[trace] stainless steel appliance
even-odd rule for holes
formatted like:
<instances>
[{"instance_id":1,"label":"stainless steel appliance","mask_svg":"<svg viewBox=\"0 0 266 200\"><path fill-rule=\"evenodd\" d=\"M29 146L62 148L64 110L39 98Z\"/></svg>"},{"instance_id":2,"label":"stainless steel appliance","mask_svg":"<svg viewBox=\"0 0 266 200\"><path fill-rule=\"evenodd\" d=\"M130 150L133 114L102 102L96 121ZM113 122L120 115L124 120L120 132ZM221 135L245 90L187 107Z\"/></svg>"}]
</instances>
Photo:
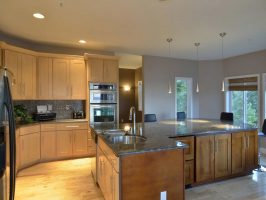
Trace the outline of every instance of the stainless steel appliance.
<instances>
[{"instance_id":1,"label":"stainless steel appliance","mask_svg":"<svg viewBox=\"0 0 266 200\"><path fill-rule=\"evenodd\" d=\"M95 104L104 103L117 103L117 93L116 84L97 83L96 83L90 83L90 103L97 103Z\"/></svg>"},{"instance_id":2,"label":"stainless steel appliance","mask_svg":"<svg viewBox=\"0 0 266 200\"><path fill-rule=\"evenodd\" d=\"M7 74L11 73L5 68L0 68L0 200L14 200L15 192L16 164L15 166L16 160L16 151L15 130L15 121L14 117L13 104L11 96L9 81Z\"/></svg>"},{"instance_id":3,"label":"stainless steel appliance","mask_svg":"<svg viewBox=\"0 0 266 200\"><path fill-rule=\"evenodd\" d=\"M106 83L90 83L90 123L92 124L107 123L116 123L117 121L117 88L116 84Z\"/></svg>"},{"instance_id":4,"label":"stainless steel appliance","mask_svg":"<svg viewBox=\"0 0 266 200\"><path fill-rule=\"evenodd\" d=\"M94 124L101 123L116 123L117 121L117 105L115 104L90 104L90 123Z\"/></svg>"}]
</instances>

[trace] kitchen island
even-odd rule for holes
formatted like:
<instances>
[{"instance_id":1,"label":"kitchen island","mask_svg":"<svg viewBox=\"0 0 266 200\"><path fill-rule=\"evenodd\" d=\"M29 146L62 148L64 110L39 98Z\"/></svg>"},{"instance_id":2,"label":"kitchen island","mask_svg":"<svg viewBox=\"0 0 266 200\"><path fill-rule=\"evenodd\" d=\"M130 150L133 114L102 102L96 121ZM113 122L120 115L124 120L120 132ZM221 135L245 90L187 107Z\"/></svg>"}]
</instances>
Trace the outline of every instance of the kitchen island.
<instances>
[{"instance_id":1,"label":"kitchen island","mask_svg":"<svg viewBox=\"0 0 266 200\"><path fill-rule=\"evenodd\" d=\"M103 158L109 161L110 165L114 170L111 177L116 173L117 180L116 185L117 191L117 195L113 195L111 199L160 199L160 196L166 195L168 199L184 199L184 185L195 185L235 177L249 173L257 167L258 158L257 141L257 129L246 124L242 124L203 119L190 119L183 121L177 121L173 120L150 123L138 124L136 134L146 138L147 140L136 143L129 144L113 143L112 136L104 134L99 134L97 151L98 161L98 181L102 190L101 176L103 171ZM130 124L122 124L112 128L129 129ZM94 126L93 129L100 129L100 127ZM129 194L137 194L133 198ZM108 194L104 197L109 200ZM102 126L102 130L106 129Z\"/></svg>"}]
</instances>

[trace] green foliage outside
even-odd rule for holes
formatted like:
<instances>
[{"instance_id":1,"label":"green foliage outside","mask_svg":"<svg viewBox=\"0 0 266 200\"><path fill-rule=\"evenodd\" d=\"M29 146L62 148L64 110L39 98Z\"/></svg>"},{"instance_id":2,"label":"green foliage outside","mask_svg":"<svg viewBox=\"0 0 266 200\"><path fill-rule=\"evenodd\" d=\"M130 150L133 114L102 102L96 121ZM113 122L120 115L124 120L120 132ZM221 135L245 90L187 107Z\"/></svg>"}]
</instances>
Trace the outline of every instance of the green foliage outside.
<instances>
[{"instance_id":1,"label":"green foliage outside","mask_svg":"<svg viewBox=\"0 0 266 200\"><path fill-rule=\"evenodd\" d=\"M235 121L244 122L244 107L246 110L246 122L249 124L257 126L258 122L258 95L257 91L231 91L232 109L233 114L234 112L234 119Z\"/></svg>"},{"instance_id":2,"label":"green foliage outside","mask_svg":"<svg viewBox=\"0 0 266 200\"><path fill-rule=\"evenodd\" d=\"M177 112L183 112L187 113L187 89L188 91L187 85L187 81L185 80L177 80L176 83L176 100Z\"/></svg>"}]
</instances>

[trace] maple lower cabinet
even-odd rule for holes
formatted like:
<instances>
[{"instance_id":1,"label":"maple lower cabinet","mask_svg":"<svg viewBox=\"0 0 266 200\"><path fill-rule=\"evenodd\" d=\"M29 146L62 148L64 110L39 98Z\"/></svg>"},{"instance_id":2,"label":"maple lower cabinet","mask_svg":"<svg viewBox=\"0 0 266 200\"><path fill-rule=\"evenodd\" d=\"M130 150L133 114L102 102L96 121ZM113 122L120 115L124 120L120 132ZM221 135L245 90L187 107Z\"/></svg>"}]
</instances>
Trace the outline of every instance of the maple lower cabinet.
<instances>
[{"instance_id":1,"label":"maple lower cabinet","mask_svg":"<svg viewBox=\"0 0 266 200\"><path fill-rule=\"evenodd\" d=\"M7 67L8 69L12 71L13 75L13 77L11 81L11 88L12 96L14 100L27 100L36 99L36 57L32 55L28 54L21 53L10 50L4 50L4 63Z\"/></svg>"},{"instance_id":2,"label":"maple lower cabinet","mask_svg":"<svg viewBox=\"0 0 266 200\"><path fill-rule=\"evenodd\" d=\"M258 143L257 132L255 131L251 131L247 132L240 132L232 134L232 173L234 174L241 173L247 171L253 170L253 169L257 168L258 162Z\"/></svg>"},{"instance_id":3,"label":"maple lower cabinet","mask_svg":"<svg viewBox=\"0 0 266 200\"><path fill-rule=\"evenodd\" d=\"M95 57L92 55L91 57L89 54L85 54L86 64L87 62L89 73L89 81L92 82L102 82L113 83L117 83L119 78L118 75L119 74L118 69L118 58L117 58L113 56Z\"/></svg>"},{"instance_id":4,"label":"maple lower cabinet","mask_svg":"<svg viewBox=\"0 0 266 200\"><path fill-rule=\"evenodd\" d=\"M40 126L38 125L32 125L34 126L29 126L20 128L19 148L20 149L19 154L20 161L19 166L20 168L24 168L36 163L38 163L40 159L40 147L41 149L40 142Z\"/></svg>"},{"instance_id":5,"label":"maple lower cabinet","mask_svg":"<svg viewBox=\"0 0 266 200\"><path fill-rule=\"evenodd\" d=\"M84 156L88 154L88 130L87 123L57 123L56 132L57 154L57 158L62 158L71 157Z\"/></svg>"},{"instance_id":6,"label":"maple lower cabinet","mask_svg":"<svg viewBox=\"0 0 266 200\"><path fill-rule=\"evenodd\" d=\"M48 100L53 98L53 92L52 88L53 84L53 75L52 77L53 68L52 70L53 62L52 58L44 57L38 57L37 60L37 98L39 99L46 100L46 99Z\"/></svg>"},{"instance_id":7,"label":"maple lower cabinet","mask_svg":"<svg viewBox=\"0 0 266 200\"><path fill-rule=\"evenodd\" d=\"M41 160L43 161L47 161L54 160L57 158L56 145L56 128L55 123L47 124L46 122L45 124L41 124Z\"/></svg>"}]
</instances>

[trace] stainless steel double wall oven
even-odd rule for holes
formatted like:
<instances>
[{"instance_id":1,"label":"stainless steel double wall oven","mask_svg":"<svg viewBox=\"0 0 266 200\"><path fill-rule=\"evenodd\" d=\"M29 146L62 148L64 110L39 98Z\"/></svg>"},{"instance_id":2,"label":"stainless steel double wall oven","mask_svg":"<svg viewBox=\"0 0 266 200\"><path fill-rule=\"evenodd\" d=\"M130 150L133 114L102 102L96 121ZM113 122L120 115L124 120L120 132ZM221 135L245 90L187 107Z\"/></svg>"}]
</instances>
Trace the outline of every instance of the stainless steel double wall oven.
<instances>
[{"instance_id":1,"label":"stainless steel double wall oven","mask_svg":"<svg viewBox=\"0 0 266 200\"><path fill-rule=\"evenodd\" d=\"M90 123L94 124L103 123L116 123L117 121L117 86L116 84L108 83L90 83Z\"/></svg>"}]
</instances>

